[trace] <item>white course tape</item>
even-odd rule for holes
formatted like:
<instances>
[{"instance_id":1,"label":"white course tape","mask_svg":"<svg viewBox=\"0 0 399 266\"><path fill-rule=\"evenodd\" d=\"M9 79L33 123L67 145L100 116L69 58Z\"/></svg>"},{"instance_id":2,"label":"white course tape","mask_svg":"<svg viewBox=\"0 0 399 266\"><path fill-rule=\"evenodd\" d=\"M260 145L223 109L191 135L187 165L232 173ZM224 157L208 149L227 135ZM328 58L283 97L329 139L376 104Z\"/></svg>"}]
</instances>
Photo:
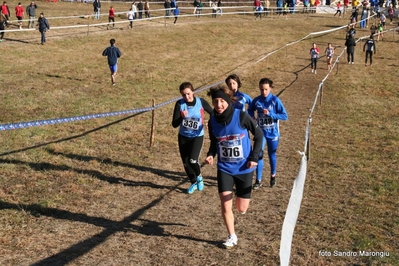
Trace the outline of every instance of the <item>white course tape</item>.
<instances>
[{"instance_id":1,"label":"white course tape","mask_svg":"<svg viewBox=\"0 0 399 266\"><path fill-rule=\"evenodd\" d=\"M288 206L286 212L281 235L280 250L280 266L288 266L290 259L291 249L293 234L297 220L301 204L306 176L307 168L307 162L306 158L305 153L300 152L302 157L301 161L300 170L295 180Z\"/></svg>"}]
</instances>

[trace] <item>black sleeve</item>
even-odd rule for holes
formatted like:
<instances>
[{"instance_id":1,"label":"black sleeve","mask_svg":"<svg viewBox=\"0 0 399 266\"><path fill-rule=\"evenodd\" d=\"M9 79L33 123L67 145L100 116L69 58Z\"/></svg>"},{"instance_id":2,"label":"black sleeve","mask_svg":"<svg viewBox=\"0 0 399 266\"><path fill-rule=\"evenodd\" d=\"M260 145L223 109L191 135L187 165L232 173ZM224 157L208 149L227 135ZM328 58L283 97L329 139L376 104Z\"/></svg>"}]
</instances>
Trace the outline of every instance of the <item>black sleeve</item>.
<instances>
[{"instance_id":1,"label":"black sleeve","mask_svg":"<svg viewBox=\"0 0 399 266\"><path fill-rule=\"evenodd\" d=\"M210 156L211 156L215 157L217 153L217 140L213 134L212 133L212 127L209 119L208 124L208 133L210 137L210 144L209 149L207 153L207 157Z\"/></svg>"},{"instance_id":2,"label":"black sleeve","mask_svg":"<svg viewBox=\"0 0 399 266\"><path fill-rule=\"evenodd\" d=\"M201 98L200 98L202 105L205 111L210 115L212 115L213 111L213 109L205 99Z\"/></svg>"},{"instance_id":3,"label":"black sleeve","mask_svg":"<svg viewBox=\"0 0 399 266\"><path fill-rule=\"evenodd\" d=\"M173 111L172 125L175 129L176 128L181 124L182 118L180 114L180 103L178 100L175 105L174 112Z\"/></svg>"},{"instance_id":4,"label":"black sleeve","mask_svg":"<svg viewBox=\"0 0 399 266\"><path fill-rule=\"evenodd\" d=\"M249 161L258 162L259 156L259 154L262 148L262 143L264 135L262 130L261 130L256 122L246 113L242 111L241 110L240 117L240 124L242 128L245 128L249 130L254 136L254 141L253 148L250 154L248 159Z\"/></svg>"}]
</instances>

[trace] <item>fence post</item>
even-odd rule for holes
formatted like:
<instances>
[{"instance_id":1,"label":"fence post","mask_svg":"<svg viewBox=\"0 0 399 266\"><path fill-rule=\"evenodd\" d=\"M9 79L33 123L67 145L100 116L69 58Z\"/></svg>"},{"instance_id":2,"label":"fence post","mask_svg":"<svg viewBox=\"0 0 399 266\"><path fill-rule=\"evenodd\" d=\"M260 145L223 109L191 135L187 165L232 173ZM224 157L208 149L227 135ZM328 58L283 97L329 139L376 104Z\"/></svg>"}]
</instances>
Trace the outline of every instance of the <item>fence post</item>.
<instances>
[{"instance_id":1,"label":"fence post","mask_svg":"<svg viewBox=\"0 0 399 266\"><path fill-rule=\"evenodd\" d=\"M154 143L154 139L155 123L155 99L153 99L152 102L153 102L152 119L151 133L150 138L150 147L153 147Z\"/></svg>"},{"instance_id":2,"label":"fence post","mask_svg":"<svg viewBox=\"0 0 399 266\"><path fill-rule=\"evenodd\" d=\"M320 105L322 105L323 89L323 86L321 86L320 91Z\"/></svg>"},{"instance_id":3,"label":"fence post","mask_svg":"<svg viewBox=\"0 0 399 266\"><path fill-rule=\"evenodd\" d=\"M306 153L307 161L311 160L310 159L310 147L311 145L310 146L311 133L310 135L311 129L311 125L310 127L312 120L311 116L310 118L309 116L309 124L307 141L307 151Z\"/></svg>"}]
</instances>

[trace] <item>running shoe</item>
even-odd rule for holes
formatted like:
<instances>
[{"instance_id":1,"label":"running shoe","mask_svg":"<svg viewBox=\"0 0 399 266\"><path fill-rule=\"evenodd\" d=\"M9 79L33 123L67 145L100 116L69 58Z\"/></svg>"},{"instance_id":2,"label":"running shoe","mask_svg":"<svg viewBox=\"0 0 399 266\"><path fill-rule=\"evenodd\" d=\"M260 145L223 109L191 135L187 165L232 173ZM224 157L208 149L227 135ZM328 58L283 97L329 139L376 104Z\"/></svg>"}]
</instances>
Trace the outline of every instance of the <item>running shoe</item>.
<instances>
[{"instance_id":1,"label":"running shoe","mask_svg":"<svg viewBox=\"0 0 399 266\"><path fill-rule=\"evenodd\" d=\"M270 180L270 187L274 187L276 184L276 177L274 176L275 177L271 177Z\"/></svg>"},{"instance_id":2,"label":"running shoe","mask_svg":"<svg viewBox=\"0 0 399 266\"><path fill-rule=\"evenodd\" d=\"M226 248L231 248L238 244L237 243L238 239L236 235L232 235L234 236L228 236L227 240L223 243L223 246Z\"/></svg>"},{"instance_id":3,"label":"running shoe","mask_svg":"<svg viewBox=\"0 0 399 266\"><path fill-rule=\"evenodd\" d=\"M204 188L204 184L202 175L199 175L197 178L197 183L196 181L198 191L202 191Z\"/></svg>"},{"instance_id":4,"label":"running shoe","mask_svg":"<svg viewBox=\"0 0 399 266\"><path fill-rule=\"evenodd\" d=\"M197 191L197 182L193 183L192 183L188 189L187 192L188 194L192 194L196 189Z\"/></svg>"},{"instance_id":5,"label":"running shoe","mask_svg":"<svg viewBox=\"0 0 399 266\"><path fill-rule=\"evenodd\" d=\"M257 180L256 181L254 185L253 186L254 191L255 190L259 189L262 185L261 181Z\"/></svg>"}]
</instances>

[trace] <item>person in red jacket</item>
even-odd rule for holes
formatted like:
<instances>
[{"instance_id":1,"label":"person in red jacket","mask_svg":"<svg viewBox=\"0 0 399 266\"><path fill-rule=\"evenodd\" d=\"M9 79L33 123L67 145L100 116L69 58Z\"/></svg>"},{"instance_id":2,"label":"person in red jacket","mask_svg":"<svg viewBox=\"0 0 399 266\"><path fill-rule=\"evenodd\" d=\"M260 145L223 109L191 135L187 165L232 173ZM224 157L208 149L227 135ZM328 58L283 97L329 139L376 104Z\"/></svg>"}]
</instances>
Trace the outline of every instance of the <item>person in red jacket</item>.
<instances>
[{"instance_id":1,"label":"person in red jacket","mask_svg":"<svg viewBox=\"0 0 399 266\"><path fill-rule=\"evenodd\" d=\"M15 8L16 16L18 20L18 24L20 29L22 29L22 21L24 14L24 8L22 7L20 1L17 6Z\"/></svg>"},{"instance_id":2,"label":"person in red jacket","mask_svg":"<svg viewBox=\"0 0 399 266\"><path fill-rule=\"evenodd\" d=\"M10 17L10 11L6 1L4 1L2 6L1 7L1 13L4 17L5 19L5 23L7 27L9 25L8 21Z\"/></svg>"},{"instance_id":3,"label":"person in red jacket","mask_svg":"<svg viewBox=\"0 0 399 266\"><path fill-rule=\"evenodd\" d=\"M113 8L113 6L111 6L109 10L109 20L108 18L109 22L107 28L108 30L111 22L112 20L113 24L112 28L114 28L115 24L115 12Z\"/></svg>"}]
</instances>

